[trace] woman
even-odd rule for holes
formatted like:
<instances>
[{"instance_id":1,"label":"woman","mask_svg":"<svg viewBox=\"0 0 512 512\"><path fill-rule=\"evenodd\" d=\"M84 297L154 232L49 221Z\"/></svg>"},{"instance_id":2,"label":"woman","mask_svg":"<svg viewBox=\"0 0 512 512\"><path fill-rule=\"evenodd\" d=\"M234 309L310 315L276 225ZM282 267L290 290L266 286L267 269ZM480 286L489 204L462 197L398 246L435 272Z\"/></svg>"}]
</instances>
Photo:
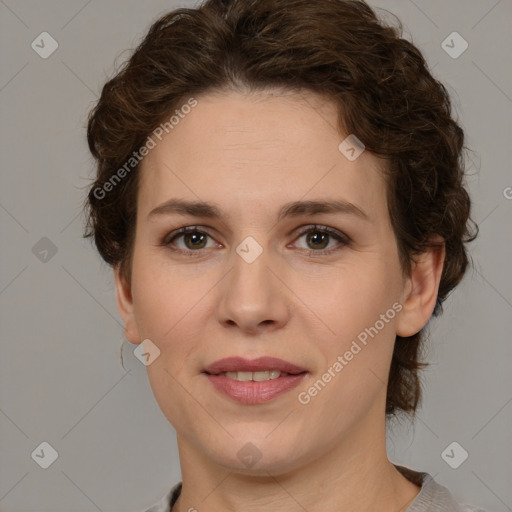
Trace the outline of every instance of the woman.
<instances>
[{"instance_id":1,"label":"woman","mask_svg":"<svg viewBox=\"0 0 512 512\"><path fill-rule=\"evenodd\" d=\"M276 510L339 511L477 511L460 503L428 474L390 463L386 451L386 420L397 414L413 415L420 401L419 358L424 326L464 275L468 262L465 244L477 235L470 218L470 200L464 185L463 131L452 118L447 90L429 74L422 54L395 29L382 24L365 2L318 0L210 0L198 9L178 9L158 19L119 74L107 82L89 120L88 143L99 167L88 197L88 231L105 261L113 266L119 307L127 337L146 366L157 403L177 433L182 481L149 510L153 512Z\"/></svg>"}]
</instances>

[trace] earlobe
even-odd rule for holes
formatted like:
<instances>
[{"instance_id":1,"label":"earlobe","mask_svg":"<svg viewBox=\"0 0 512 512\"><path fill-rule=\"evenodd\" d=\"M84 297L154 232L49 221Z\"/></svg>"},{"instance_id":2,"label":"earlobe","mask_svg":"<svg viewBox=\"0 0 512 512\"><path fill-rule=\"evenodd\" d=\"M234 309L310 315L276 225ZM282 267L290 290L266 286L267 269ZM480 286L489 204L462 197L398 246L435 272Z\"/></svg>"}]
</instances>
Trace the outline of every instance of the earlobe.
<instances>
[{"instance_id":1,"label":"earlobe","mask_svg":"<svg viewBox=\"0 0 512 512\"><path fill-rule=\"evenodd\" d=\"M406 280L402 304L403 308L397 320L396 331L399 336L408 337L417 333L426 325L432 314L436 303L445 256L445 245L441 238L437 238L432 241L433 245L425 252L417 256L413 262L411 274Z\"/></svg>"},{"instance_id":2,"label":"earlobe","mask_svg":"<svg viewBox=\"0 0 512 512\"><path fill-rule=\"evenodd\" d=\"M131 285L127 281L120 270L120 266L116 265L114 268L114 276L116 291L118 308L125 327L125 336L128 341L134 344L139 344L141 340L136 323L135 318Z\"/></svg>"}]
</instances>

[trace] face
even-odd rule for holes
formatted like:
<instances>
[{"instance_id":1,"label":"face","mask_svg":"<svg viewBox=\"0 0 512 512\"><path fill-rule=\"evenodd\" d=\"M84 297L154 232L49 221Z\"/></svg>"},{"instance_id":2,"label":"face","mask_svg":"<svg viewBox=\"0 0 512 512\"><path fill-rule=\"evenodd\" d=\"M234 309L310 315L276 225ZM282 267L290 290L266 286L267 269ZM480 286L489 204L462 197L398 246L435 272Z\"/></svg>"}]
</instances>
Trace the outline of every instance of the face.
<instances>
[{"instance_id":1,"label":"face","mask_svg":"<svg viewBox=\"0 0 512 512\"><path fill-rule=\"evenodd\" d=\"M383 428L387 378L396 334L410 335L422 328L434 306L436 281L423 278L432 272L432 264L424 273L421 287L414 287L414 277L403 276L388 211L382 161L365 150L356 158L338 145L346 138L337 132L336 105L316 95L266 91L250 94L227 92L197 96L197 104L155 146L142 162L131 286L116 272L118 301L128 340L135 344L149 338L161 353L147 368L150 384L161 410L176 429L180 448L214 464L242 472L287 471L344 447L359 448ZM190 207L195 202L209 203L209 207ZM425 293L425 282L432 284Z\"/></svg>"}]
</instances>

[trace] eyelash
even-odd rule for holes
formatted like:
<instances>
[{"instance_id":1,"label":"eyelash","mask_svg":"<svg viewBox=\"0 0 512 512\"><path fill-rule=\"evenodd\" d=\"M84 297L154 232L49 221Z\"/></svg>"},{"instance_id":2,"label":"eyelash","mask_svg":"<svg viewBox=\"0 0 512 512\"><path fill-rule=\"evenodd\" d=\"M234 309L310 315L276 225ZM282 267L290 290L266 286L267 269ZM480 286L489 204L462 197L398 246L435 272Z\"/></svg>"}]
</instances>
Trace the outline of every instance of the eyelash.
<instances>
[{"instance_id":1,"label":"eyelash","mask_svg":"<svg viewBox=\"0 0 512 512\"><path fill-rule=\"evenodd\" d=\"M350 245L351 240L347 235L326 226L316 225L310 225L299 233L296 240L308 233L321 233L326 234L338 241L342 245L333 249L313 250L301 249L309 256L329 255L340 250L344 247ZM213 238L208 232L201 230L199 226L186 226L170 233L165 236L159 244L159 246L167 247L174 252L180 253L190 257L196 257L201 256L202 249L192 250L185 250L176 248L171 246L174 241L180 236L191 233L199 233Z\"/></svg>"}]
</instances>

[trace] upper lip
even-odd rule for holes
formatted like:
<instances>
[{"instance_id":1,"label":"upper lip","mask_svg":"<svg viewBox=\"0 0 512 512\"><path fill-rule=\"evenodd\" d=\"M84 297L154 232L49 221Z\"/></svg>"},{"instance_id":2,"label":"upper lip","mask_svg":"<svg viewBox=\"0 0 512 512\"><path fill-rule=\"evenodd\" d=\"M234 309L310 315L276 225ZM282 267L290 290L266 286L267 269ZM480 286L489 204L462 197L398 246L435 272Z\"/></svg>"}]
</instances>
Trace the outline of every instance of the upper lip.
<instances>
[{"instance_id":1,"label":"upper lip","mask_svg":"<svg viewBox=\"0 0 512 512\"><path fill-rule=\"evenodd\" d=\"M264 356L251 360L240 357L231 357L218 360L206 367L203 372L210 374L218 374L224 372L232 372L243 371L252 372L270 370L276 370L290 374L297 374L306 372L305 369L291 363L278 358Z\"/></svg>"}]
</instances>

